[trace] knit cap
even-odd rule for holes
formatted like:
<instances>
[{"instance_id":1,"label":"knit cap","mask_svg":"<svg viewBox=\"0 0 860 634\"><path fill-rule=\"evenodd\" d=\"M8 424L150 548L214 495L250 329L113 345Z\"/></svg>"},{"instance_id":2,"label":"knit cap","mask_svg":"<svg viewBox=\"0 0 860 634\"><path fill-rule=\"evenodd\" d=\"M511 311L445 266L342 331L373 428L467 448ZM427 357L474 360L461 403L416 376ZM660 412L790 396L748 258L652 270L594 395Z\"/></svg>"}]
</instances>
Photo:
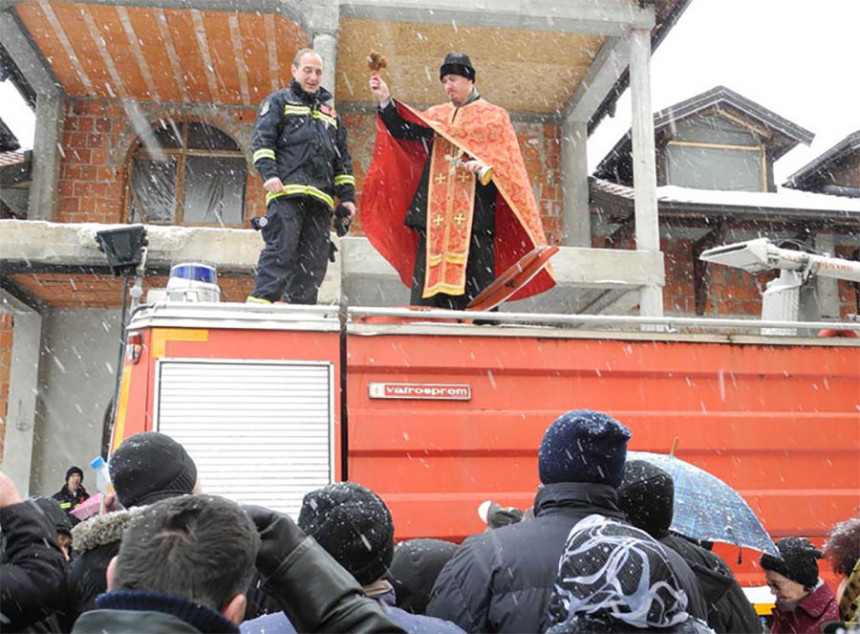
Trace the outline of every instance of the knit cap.
<instances>
[{"instance_id":1,"label":"knit cap","mask_svg":"<svg viewBox=\"0 0 860 634\"><path fill-rule=\"evenodd\" d=\"M109 460L109 470L112 482L120 503L126 508L151 504L163 499L191 493L197 480L197 467L181 444L165 434L157 432L144 432L130 437L123 441Z\"/></svg>"},{"instance_id":2,"label":"knit cap","mask_svg":"<svg viewBox=\"0 0 860 634\"><path fill-rule=\"evenodd\" d=\"M65 482L67 483L69 479L72 474L77 473L80 477L82 483L84 478L84 474L81 468L76 466L71 466L67 471L65 477Z\"/></svg>"},{"instance_id":3,"label":"knit cap","mask_svg":"<svg viewBox=\"0 0 860 634\"><path fill-rule=\"evenodd\" d=\"M625 513L632 524L658 539L667 535L673 518L674 502L674 482L671 475L661 468L643 460L630 460L626 464L622 482L618 489L618 506Z\"/></svg>"},{"instance_id":4,"label":"knit cap","mask_svg":"<svg viewBox=\"0 0 860 634\"><path fill-rule=\"evenodd\" d=\"M391 564L394 546L394 527L390 511L378 495L361 485L353 482L339 482L305 494L297 525L307 534L311 536L342 566L362 585L367 585L382 577Z\"/></svg>"},{"instance_id":5,"label":"knit cap","mask_svg":"<svg viewBox=\"0 0 860 634\"><path fill-rule=\"evenodd\" d=\"M617 488L621 482L624 472L628 440L632 437L629 429L607 414L590 410L581 409L567 412L561 416L547 429L539 449L539 477L543 484L562 482L586 482L607 484Z\"/></svg>"},{"instance_id":6,"label":"knit cap","mask_svg":"<svg viewBox=\"0 0 860 634\"><path fill-rule=\"evenodd\" d=\"M806 588L812 588L816 586L819 575L818 560L824 555L808 539L799 537L790 537L779 540L775 544L780 553L780 558L766 553L760 558L760 564L763 569L776 572L802 585Z\"/></svg>"}]
</instances>

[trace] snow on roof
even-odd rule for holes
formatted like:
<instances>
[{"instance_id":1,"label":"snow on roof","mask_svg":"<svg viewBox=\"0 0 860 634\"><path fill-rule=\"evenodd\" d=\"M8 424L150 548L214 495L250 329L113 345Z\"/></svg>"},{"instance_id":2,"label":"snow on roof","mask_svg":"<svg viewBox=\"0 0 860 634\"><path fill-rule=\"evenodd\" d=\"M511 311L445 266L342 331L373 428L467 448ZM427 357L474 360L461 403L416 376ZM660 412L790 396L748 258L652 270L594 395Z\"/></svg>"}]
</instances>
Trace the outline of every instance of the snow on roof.
<instances>
[{"instance_id":1,"label":"snow on roof","mask_svg":"<svg viewBox=\"0 0 860 634\"><path fill-rule=\"evenodd\" d=\"M789 189L782 189L776 193L695 189L670 185L656 188L658 202L745 208L785 209L819 211L850 212L860 214L860 199L849 198ZM632 200L634 196L633 188L596 178L592 180L595 187L604 192Z\"/></svg>"}]
</instances>

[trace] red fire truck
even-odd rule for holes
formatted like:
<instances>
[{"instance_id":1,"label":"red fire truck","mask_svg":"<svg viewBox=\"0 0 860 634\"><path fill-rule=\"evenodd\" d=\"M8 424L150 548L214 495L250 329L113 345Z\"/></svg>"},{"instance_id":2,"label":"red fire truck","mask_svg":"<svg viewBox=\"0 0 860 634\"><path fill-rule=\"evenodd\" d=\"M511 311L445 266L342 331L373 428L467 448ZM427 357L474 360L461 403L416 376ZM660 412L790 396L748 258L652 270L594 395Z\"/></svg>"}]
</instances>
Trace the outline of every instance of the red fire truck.
<instances>
[{"instance_id":1,"label":"red fire truck","mask_svg":"<svg viewBox=\"0 0 860 634\"><path fill-rule=\"evenodd\" d=\"M166 302L139 308L130 319L112 446L133 433L159 429L183 443L194 458L206 491L295 513L305 492L333 481L352 479L380 493L392 510L398 540L419 536L458 540L483 529L475 509L486 498L525 508L531 505L537 486L537 449L545 429L562 411L587 407L608 412L633 429L630 449L667 453L677 437L677 456L704 468L735 487L749 503L773 538L804 534L820 541L833 524L857 512L860 494L860 339L768 336L741 333L756 322L682 319L650 321L625 317L484 313L494 325L458 323L463 314L386 309ZM758 553L748 552L737 570L743 584L761 584L761 575L750 565ZM721 545L722 554L734 564L739 550Z\"/></svg>"}]
</instances>

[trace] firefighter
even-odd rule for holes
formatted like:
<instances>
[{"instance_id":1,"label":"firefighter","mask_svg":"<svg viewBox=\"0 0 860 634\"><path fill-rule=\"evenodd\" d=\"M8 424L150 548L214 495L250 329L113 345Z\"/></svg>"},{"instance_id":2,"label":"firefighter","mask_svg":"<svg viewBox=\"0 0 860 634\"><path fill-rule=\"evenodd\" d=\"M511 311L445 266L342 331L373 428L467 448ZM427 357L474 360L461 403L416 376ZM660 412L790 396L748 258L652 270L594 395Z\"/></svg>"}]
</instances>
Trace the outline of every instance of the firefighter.
<instances>
[{"instance_id":1,"label":"firefighter","mask_svg":"<svg viewBox=\"0 0 860 634\"><path fill-rule=\"evenodd\" d=\"M355 212L354 196L355 184L347 142L347 132L335 110L333 96L321 85L323 61L313 49L301 49L295 55L292 66L293 80L289 87L269 95L260 106L252 137L253 161L262 178L266 193L267 213L254 224L261 230L265 244L258 261L254 289L247 301L266 303L281 300L297 304L315 304L326 271L330 250L331 217L337 197L351 219Z\"/></svg>"}]
</instances>

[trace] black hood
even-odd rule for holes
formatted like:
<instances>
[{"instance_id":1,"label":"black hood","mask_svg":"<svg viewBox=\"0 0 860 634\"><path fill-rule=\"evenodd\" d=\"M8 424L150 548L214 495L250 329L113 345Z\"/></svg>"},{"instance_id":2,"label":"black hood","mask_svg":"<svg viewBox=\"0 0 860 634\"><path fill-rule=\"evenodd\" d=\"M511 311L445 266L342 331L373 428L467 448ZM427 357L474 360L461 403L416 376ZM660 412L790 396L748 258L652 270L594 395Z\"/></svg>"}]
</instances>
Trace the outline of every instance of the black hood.
<instances>
[{"instance_id":1,"label":"black hood","mask_svg":"<svg viewBox=\"0 0 860 634\"><path fill-rule=\"evenodd\" d=\"M633 525L645 531L657 539L667 535L673 518L674 484L671 475L662 469L648 462L641 460L632 460L627 462L622 482L618 490L619 505Z\"/></svg>"}]
</instances>

